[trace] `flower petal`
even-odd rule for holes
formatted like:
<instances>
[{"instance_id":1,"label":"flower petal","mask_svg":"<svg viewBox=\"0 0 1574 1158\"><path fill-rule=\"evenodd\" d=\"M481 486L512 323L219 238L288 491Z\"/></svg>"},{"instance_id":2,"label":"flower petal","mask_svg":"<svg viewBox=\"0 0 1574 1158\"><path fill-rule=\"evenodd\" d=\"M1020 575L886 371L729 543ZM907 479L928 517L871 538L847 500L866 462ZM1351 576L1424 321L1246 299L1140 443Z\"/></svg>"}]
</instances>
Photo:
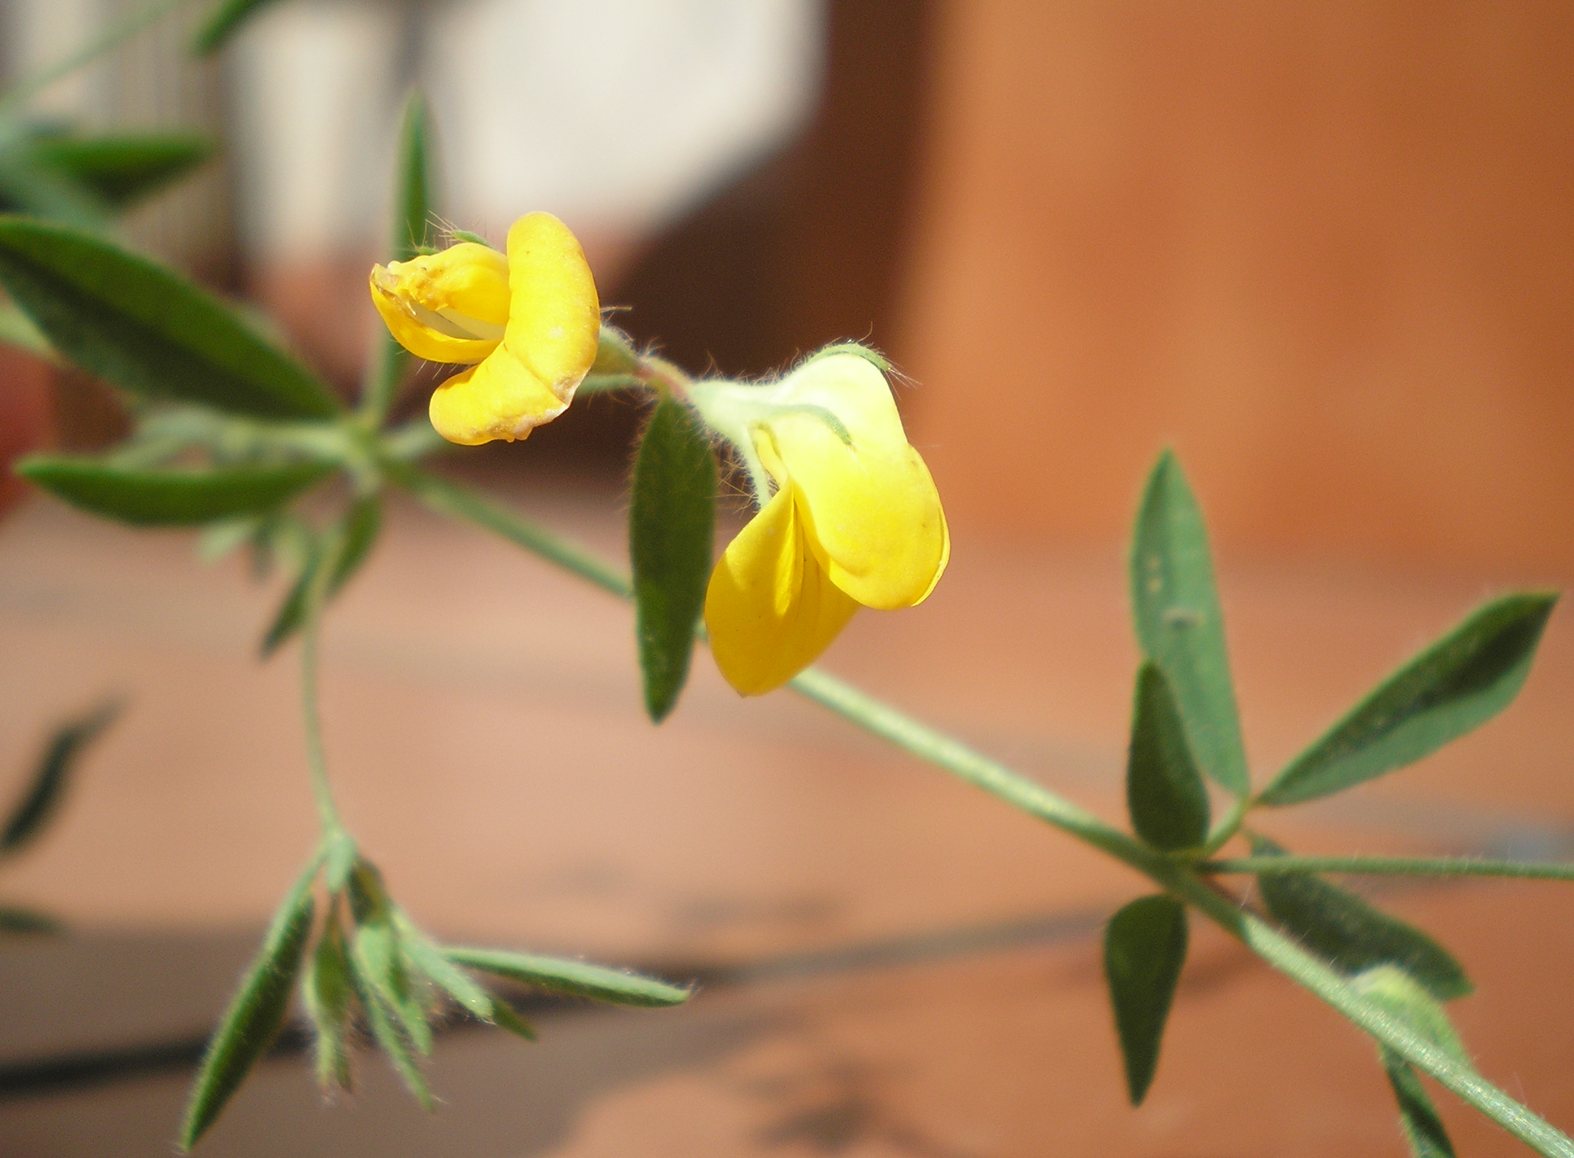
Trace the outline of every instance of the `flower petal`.
<instances>
[{"instance_id":1,"label":"flower petal","mask_svg":"<svg viewBox=\"0 0 1574 1158\"><path fill-rule=\"evenodd\" d=\"M513 441L523 439L536 427L551 421L567 409L568 402L559 398L505 346L500 346L482 362L447 379L434 390L429 403L429 416L433 426L444 439L460 445L474 446L495 440Z\"/></svg>"},{"instance_id":2,"label":"flower petal","mask_svg":"<svg viewBox=\"0 0 1574 1158\"><path fill-rule=\"evenodd\" d=\"M949 559L949 532L937 490L922 457L909 445L886 378L877 367L855 354L834 354L809 362L782 382L778 398L789 408L756 434L755 443L768 470L781 482L787 477L800 493L807 533L834 584L862 605L887 610L920 603L933 590ZM826 417L832 416L844 428L838 431Z\"/></svg>"},{"instance_id":3,"label":"flower petal","mask_svg":"<svg viewBox=\"0 0 1574 1158\"><path fill-rule=\"evenodd\" d=\"M370 276L371 299L396 340L417 357L444 363L476 363L491 353L502 336L510 307L508 261L502 254L483 245L467 241L409 261L374 267Z\"/></svg>"},{"instance_id":4,"label":"flower petal","mask_svg":"<svg viewBox=\"0 0 1574 1158\"><path fill-rule=\"evenodd\" d=\"M725 678L742 695L758 695L780 687L819 656L851 618L859 605L831 582L807 543L791 484L782 487L729 545L714 570L706 594L705 619L715 662Z\"/></svg>"},{"instance_id":5,"label":"flower petal","mask_svg":"<svg viewBox=\"0 0 1574 1158\"><path fill-rule=\"evenodd\" d=\"M550 214L539 212L521 217L509 230L507 245L510 302L503 344L566 405L596 358L600 328L599 302L593 277L578 240L560 220Z\"/></svg>"}]
</instances>

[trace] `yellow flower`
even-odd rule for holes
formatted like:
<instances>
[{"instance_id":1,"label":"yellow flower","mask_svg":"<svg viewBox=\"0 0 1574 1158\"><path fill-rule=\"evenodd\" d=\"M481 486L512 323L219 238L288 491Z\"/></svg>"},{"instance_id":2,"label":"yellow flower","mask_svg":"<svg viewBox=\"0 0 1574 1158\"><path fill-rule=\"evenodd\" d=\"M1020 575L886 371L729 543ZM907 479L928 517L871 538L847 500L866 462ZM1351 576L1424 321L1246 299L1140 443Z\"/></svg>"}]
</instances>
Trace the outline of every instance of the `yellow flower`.
<instances>
[{"instance_id":1,"label":"yellow flower","mask_svg":"<svg viewBox=\"0 0 1574 1158\"><path fill-rule=\"evenodd\" d=\"M578 241L563 223L548 213L532 213L518 219L509 230L505 255L476 242L461 242L434 254L373 267L370 277L371 298L395 339L418 358L471 365L439 385L432 396L429 410L432 424L445 439L464 445L477 445L496 439L516 441L563 412L595 359L600 325L599 304L593 278Z\"/></svg>"},{"instance_id":2,"label":"yellow flower","mask_svg":"<svg viewBox=\"0 0 1574 1158\"><path fill-rule=\"evenodd\" d=\"M780 686L808 665L828 646L860 606L890 610L919 604L933 590L949 559L949 533L937 490L923 459L908 442L883 372L860 353L836 352L811 360L773 387L755 388L756 400L745 402L736 394L722 406L710 406L724 435L731 426L744 457L774 482L774 493L726 550L710 578L704 613L713 653L724 678L743 695L761 694Z\"/></svg>"}]
</instances>

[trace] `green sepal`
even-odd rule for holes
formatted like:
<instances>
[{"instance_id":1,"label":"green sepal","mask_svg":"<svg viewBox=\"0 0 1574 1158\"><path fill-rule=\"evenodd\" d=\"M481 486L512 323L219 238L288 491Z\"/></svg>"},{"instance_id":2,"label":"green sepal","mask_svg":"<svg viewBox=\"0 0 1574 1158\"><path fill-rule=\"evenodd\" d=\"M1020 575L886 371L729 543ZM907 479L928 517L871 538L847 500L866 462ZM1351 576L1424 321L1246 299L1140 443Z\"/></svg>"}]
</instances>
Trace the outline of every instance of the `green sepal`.
<instances>
[{"instance_id":1,"label":"green sepal","mask_svg":"<svg viewBox=\"0 0 1574 1158\"><path fill-rule=\"evenodd\" d=\"M96 515L139 526L191 526L270 510L322 480L334 469L325 463L303 463L275 466L240 466L205 469L169 469L125 467L97 458L33 455L16 464L17 473L62 500Z\"/></svg>"},{"instance_id":2,"label":"green sepal","mask_svg":"<svg viewBox=\"0 0 1574 1158\"><path fill-rule=\"evenodd\" d=\"M1307 948L1344 973L1357 974L1383 964L1398 966L1440 1001L1465 996L1474 989L1462 966L1448 951L1422 931L1371 906L1355 894L1312 875L1260 874L1256 881L1264 903L1272 917L1299 938ZM1265 837L1251 837L1254 856L1282 855L1285 850Z\"/></svg>"},{"instance_id":3,"label":"green sepal","mask_svg":"<svg viewBox=\"0 0 1574 1158\"><path fill-rule=\"evenodd\" d=\"M623 1005L653 1007L681 1004L691 996L691 990L649 977L575 960L492 949L444 946L442 951L448 959L459 965L534 987L549 992Z\"/></svg>"},{"instance_id":4,"label":"green sepal","mask_svg":"<svg viewBox=\"0 0 1574 1158\"><path fill-rule=\"evenodd\" d=\"M265 1054L285 1020L289 999L299 973L311 932L314 911L313 884L319 868L315 860L278 908L258 954L209 1042L192 1089L179 1143L181 1150L189 1150L214 1121L255 1063Z\"/></svg>"},{"instance_id":5,"label":"green sepal","mask_svg":"<svg viewBox=\"0 0 1574 1158\"><path fill-rule=\"evenodd\" d=\"M17 217L0 217L0 281L60 354L88 372L142 397L198 403L228 412L273 419L330 418L340 409L331 392L318 378L266 340L234 310L166 268L89 233L54 224Z\"/></svg>"},{"instance_id":6,"label":"green sepal","mask_svg":"<svg viewBox=\"0 0 1574 1158\"><path fill-rule=\"evenodd\" d=\"M367 496L357 501L340 521L326 532L282 602L260 645L260 654L266 658L298 631L303 621L308 592L318 567L325 565L331 568L324 598L332 599L366 559L379 532L381 520L381 502L374 496Z\"/></svg>"},{"instance_id":7,"label":"green sepal","mask_svg":"<svg viewBox=\"0 0 1574 1158\"><path fill-rule=\"evenodd\" d=\"M325 1091L352 1089L351 1042L355 997L343 930L335 909L330 914L323 933L309 962L302 980L303 1002L314 1031L315 1072L319 1086Z\"/></svg>"},{"instance_id":8,"label":"green sepal","mask_svg":"<svg viewBox=\"0 0 1574 1158\"><path fill-rule=\"evenodd\" d=\"M1186 730L1192 755L1205 774L1237 797L1248 792L1248 775L1208 542L1200 508L1174 455L1167 451L1159 459L1147 481L1135 526L1128 572L1135 628L1141 651L1161 669L1169 681Z\"/></svg>"},{"instance_id":9,"label":"green sepal","mask_svg":"<svg viewBox=\"0 0 1574 1158\"><path fill-rule=\"evenodd\" d=\"M1140 838L1155 849L1171 851L1201 846L1208 834L1210 811L1206 787L1192 757L1176 702L1163 671L1150 661L1140 667L1136 686L1126 782L1128 808L1134 829Z\"/></svg>"},{"instance_id":10,"label":"green sepal","mask_svg":"<svg viewBox=\"0 0 1574 1158\"><path fill-rule=\"evenodd\" d=\"M1141 1104L1156 1072L1163 1032L1187 950L1187 920L1184 906L1174 898L1161 894L1137 899L1118 910L1107 926L1104 939L1104 970L1110 993L1131 1104Z\"/></svg>"},{"instance_id":11,"label":"green sepal","mask_svg":"<svg viewBox=\"0 0 1574 1158\"><path fill-rule=\"evenodd\" d=\"M705 430L686 405L666 397L657 405L641 441L631 484L629 527L636 610L636 630L646 709L652 720L659 723L675 705L687 677L712 562L717 466Z\"/></svg>"},{"instance_id":12,"label":"green sepal","mask_svg":"<svg viewBox=\"0 0 1574 1158\"><path fill-rule=\"evenodd\" d=\"M1547 591L1510 594L1477 608L1448 633L1401 666L1325 734L1286 766L1259 797L1267 805L1289 805L1329 795L1412 763L1488 721L1510 703L1525 682L1537 645L1558 596Z\"/></svg>"},{"instance_id":13,"label":"green sepal","mask_svg":"<svg viewBox=\"0 0 1574 1158\"><path fill-rule=\"evenodd\" d=\"M860 343L847 341L830 344L810 354L803 360L802 365L806 365L827 357L839 355L850 355L859 357L873 365L883 373L888 374L893 370L892 364L880 351Z\"/></svg>"},{"instance_id":14,"label":"green sepal","mask_svg":"<svg viewBox=\"0 0 1574 1158\"><path fill-rule=\"evenodd\" d=\"M215 52L225 45L247 20L274 0L221 0L211 10L192 38L191 51L198 55L206 55Z\"/></svg>"},{"instance_id":15,"label":"green sepal","mask_svg":"<svg viewBox=\"0 0 1574 1158\"><path fill-rule=\"evenodd\" d=\"M116 702L101 706L90 713L59 728L48 742L30 782L0 828L0 856L12 855L36 838L60 804L68 779L82 753L111 723L120 710Z\"/></svg>"}]
</instances>

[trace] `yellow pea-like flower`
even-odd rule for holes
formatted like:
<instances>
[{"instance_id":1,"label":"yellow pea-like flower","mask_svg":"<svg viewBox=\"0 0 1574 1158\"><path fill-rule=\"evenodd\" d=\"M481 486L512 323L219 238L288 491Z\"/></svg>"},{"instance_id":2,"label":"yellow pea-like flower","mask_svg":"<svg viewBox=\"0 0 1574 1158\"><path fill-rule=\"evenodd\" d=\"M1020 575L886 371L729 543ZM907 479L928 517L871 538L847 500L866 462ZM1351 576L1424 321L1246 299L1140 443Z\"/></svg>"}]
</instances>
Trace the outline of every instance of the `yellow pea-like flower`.
<instances>
[{"instance_id":1,"label":"yellow pea-like flower","mask_svg":"<svg viewBox=\"0 0 1574 1158\"><path fill-rule=\"evenodd\" d=\"M508 231L506 255L476 242L461 242L436 253L372 268L370 279L371 298L396 341L419 358L469 366L437 386L428 408L433 425L446 440L464 445L521 439L565 410L596 357L600 324L599 302L593 278L578 240L556 216L537 212L519 218Z\"/></svg>"},{"instance_id":2,"label":"yellow pea-like flower","mask_svg":"<svg viewBox=\"0 0 1574 1158\"><path fill-rule=\"evenodd\" d=\"M808 362L772 388L747 425L752 449L776 490L725 551L709 579L704 614L713 654L725 679L743 695L761 694L784 684L824 651L860 606L889 610L916 605L929 596L950 557L948 529L936 486L921 456L908 442L888 384L880 369L858 353L831 353Z\"/></svg>"}]
</instances>

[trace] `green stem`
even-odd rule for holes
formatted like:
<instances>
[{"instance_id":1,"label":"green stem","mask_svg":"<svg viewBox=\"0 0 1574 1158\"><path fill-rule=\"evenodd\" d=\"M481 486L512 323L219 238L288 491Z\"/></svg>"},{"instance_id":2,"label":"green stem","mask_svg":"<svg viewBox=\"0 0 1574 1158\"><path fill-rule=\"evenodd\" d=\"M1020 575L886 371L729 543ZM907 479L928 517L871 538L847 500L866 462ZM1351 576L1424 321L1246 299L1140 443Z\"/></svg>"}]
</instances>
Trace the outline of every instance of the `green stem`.
<instances>
[{"instance_id":1,"label":"green stem","mask_svg":"<svg viewBox=\"0 0 1574 1158\"><path fill-rule=\"evenodd\" d=\"M325 845L349 839L333 797L328 773L319 702L318 657L322 611L335 566L332 558L319 558L312 563L305 594L301 634L301 677L302 711L308 769Z\"/></svg>"},{"instance_id":2,"label":"green stem","mask_svg":"<svg viewBox=\"0 0 1574 1158\"><path fill-rule=\"evenodd\" d=\"M1277 969L1344 1015L1347 1019L1542 1154L1558 1158L1574 1158L1574 1141L1419 1033L1411 1025L1354 989L1343 976L1185 865L1152 850L1059 795L943 733L829 675L810 669L795 677L790 687L850 722L1127 864L1174 896L1190 904ZM538 554L622 598L631 597L627 577L606 562L462 487L404 465L389 468L390 477L435 510L470 521Z\"/></svg>"},{"instance_id":3,"label":"green stem","mask_svg":"<svg viewBox=\"0 0 1574 1158\"><path fill-rule=\"evenodd\" d=\"M1372 855L1333 856L1285 856L1231 858L1198 862L1194 866L1197 871L1206 874L1290 875L1321 873L1341 873L1355 875L1464 876L1548 880L1574 880L1574 864L1465 857L1403 857Z\"/></svg>"},{"instance_id":4,"label":"green stem","mask_svg":"<svg viewBox=\"0 0 1574 1158\"><path fill-rule=\"evenodd\" d=\"M20 79L15 86L0 96L0 115L9 114L56 82L118 47L181 5L187 0L153 0L149 4L93 36L56 62Z\"/></svg>"}]
</instances>

